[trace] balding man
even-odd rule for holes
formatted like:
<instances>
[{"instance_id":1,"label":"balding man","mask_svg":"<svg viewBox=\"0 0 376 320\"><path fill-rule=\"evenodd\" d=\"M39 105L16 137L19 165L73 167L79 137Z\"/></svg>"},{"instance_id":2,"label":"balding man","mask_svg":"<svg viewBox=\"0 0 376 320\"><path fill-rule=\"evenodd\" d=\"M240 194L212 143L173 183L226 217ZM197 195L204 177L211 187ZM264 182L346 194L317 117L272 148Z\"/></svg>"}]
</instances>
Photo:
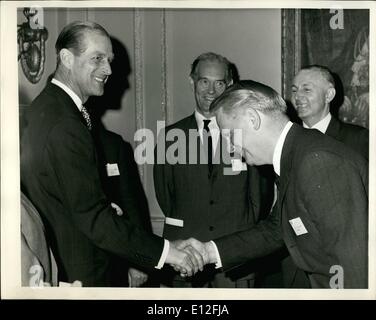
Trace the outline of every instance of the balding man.
<instances>
[{"instance_id":1,"label":"balding man","mask_svg":"<svg viewBox=\"0 0 376 320\"><path fill-rule=\"evenodd\" d=\"M302 68L294 78L291 93L291 101L299 117L303 122L303 126L306 128L316 129L340 141L359 153L368 160L369 140L369 131L362 127L344 123L332 116L330 112L330 104L336 94L334 78L330 70L326 66L313 65Z\"/></svg>"},{"instance_id":2,"label":"balding man","mask_svg":"<svg viewBox=\"0 0 376 320\"><path fill-rule=\"evenodd\" d=\"M181 242L180 246L191 245L200 250L206 263L216 263L217 267L230 268L248 260L270 254L285 244L297 268L304 270L312 288L368 288L368 164L364 158L343 144L315 130L308 130L290 122L286 114L286 104L279 94L269 87L253 81L241 81L228 89L210 107L215 113L220 128L232 130L230 137L235 148L242 151L247 163L251 165L272 164L277 177L278 194L276 206L268 218L252 228L223 237L203 244L194 239ZM234 129L239 129L242 134L234 134Z\"/></svg>"},{"instance_id":3,"label":"balding man","mask_svg":"<svg viewBox=\"0 0 376 320\"><path fill-rule=\"evenodd\" d=\"M318 65L311 65L303 68L297 73L293 80L293 84L291 90L291 101L299 117L303 123L303 127L310 129L316 129L325 134L343 143L360 154L368 161L369 139L369 131L359 126L345 123L334 117L330 112L330 104L336 96L335 81L331 71L327 67ZM284 285L287 287L295 287L302 288L308 285L301 270L297 269L293 263L290 256L282 261L282 267L284 278Z\"/></svg>"},{"instance_id":4,"label":"balding man","mask_svg":"<svg viewBox=\"0 0 376 320\"><path fill-rule=\"evenodd\" d=\"M200 255L179 251L166 240L138 229L129 220L115 215L101 187L95 150L91 134L91 122L87 112L83 105L90 96L99 96L103 94L106 81L111 74L110 64L113 58L112 45L108 34L104 28L94 22L75 22L66 26L60 34L56 42L57 68L53 79L31 105L21 143L21 179L22 189L39 211L46 226L47 237L51 244L58 266L58 276L60 281L72 282L79 280L85 286L109 286L109 252L119 255L138 265L151 268L161 268L165 262L182 267L189 276L200 268Z\"/></svg>"}]
</instances>

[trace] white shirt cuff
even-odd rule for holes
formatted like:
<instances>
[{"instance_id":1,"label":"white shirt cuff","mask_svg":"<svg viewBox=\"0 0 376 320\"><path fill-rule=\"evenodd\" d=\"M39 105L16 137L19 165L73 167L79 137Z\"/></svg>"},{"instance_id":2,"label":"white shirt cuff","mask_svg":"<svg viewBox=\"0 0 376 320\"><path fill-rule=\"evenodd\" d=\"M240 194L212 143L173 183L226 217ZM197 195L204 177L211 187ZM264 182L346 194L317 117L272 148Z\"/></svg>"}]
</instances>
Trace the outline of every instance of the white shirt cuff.
<instances>
[{"instance_id":1,"label":"white shirt cuff","mask_svg":"<svg viewBox=\"0 0 376 320\"><path fill-rule=\"evenodd\" d=\"M213 245L216 258L215 268L217 269L222 268L222 264L218 249L214 241L210 241L212 244Z\"/></svg>"},{"instance_id":2,"label":"white shirt cuff","mask_svg":"<svg viewBox=\"0 0 376 320\"><path fill-rule=\"evenodd\" d=\"M166 260L169 250L170 245L168 240L164 239L164 247L159 261L157 265L157 266L154 267L157 269L162 269Z\"/></svg>"}]
</instances>

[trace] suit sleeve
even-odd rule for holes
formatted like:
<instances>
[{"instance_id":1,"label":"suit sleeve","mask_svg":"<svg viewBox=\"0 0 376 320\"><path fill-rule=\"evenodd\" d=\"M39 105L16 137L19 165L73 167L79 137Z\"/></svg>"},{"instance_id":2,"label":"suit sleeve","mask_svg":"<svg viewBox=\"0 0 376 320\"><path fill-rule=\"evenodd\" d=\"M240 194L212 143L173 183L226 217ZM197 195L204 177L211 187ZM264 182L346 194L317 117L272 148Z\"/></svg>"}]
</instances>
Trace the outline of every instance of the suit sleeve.
<instances>
[{"instance_id":1,"label":"suit sleeve","mask_svg":"<svg viewBox=\"0 0 376 320\"><path fill-rule=\"evenodd\" d=\"M173 168L166 161L165 153L161 147L161 143L164 143L161 140L164 134L160 134L157 145L156 144L154 155L154 165L153 169L154 185L156 197L159 205L165 216L171 216L173 210L172 205L174 202L174 191ZM159 163L163 159L165 163Z\"/></svg>"},{"instance_id":2,"label":"suit sleeve","mask_svg":"<svg viewBox=\"0 0 376 320\"><path fill-rule=\"evenodd\" d=\"M70 217L72 224L90 239L94 244L103 249L123 257L134 263L147 267L156 267L164 246L164 240L157 236L145 232L134 225L130 221L114 214L102 190L96 160L94 144L89 132L75 119L70 120L65 119L55 126L50 133L45 156L49 158L46 162L51 164L51 170L57 178L57 187L59 191L62 203Z\"/></svg>"},{"instance_id":3,"label":"suit sleeve","mask_svg":"<svg viewBox=\"0 0 376 320\"><path fill-rule=\"evenodd\" d=\"M361 162L357 169L345 159L340 158L336 155L326 152L317 152L309 155L304 158L299 169L299 178L298 185L306 209L321 235L322 246L328 259L343 268L344 274L344 288L367 288L368 262L367 242L368 220L368 181L367 174L360 171L366 166Z\"/></svg>"},{"instance_id":4,"label":"suit sleeve","mask_svg":"<svg viewBox=\"0 0 376 320\"><path fill-rule=\"evenodd\" d=\"M251 228L228 235L214 240L215 243L218 249L224 271L242 264L253 259L262 257L274 252L282 247L284 243L282 238L279 201L277 201L271 213L267 218Z\"/></svg>"}]
</instances>

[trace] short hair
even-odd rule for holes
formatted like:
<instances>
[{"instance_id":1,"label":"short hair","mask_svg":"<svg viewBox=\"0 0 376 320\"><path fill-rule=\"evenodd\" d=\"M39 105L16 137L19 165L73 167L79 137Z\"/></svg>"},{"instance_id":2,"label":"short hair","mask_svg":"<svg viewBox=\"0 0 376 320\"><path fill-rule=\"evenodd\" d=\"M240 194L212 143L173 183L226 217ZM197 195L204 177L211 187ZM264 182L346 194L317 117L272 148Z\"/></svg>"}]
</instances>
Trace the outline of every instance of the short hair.
<instances>
[{"instance_id":1,"label":"short hair","mask_svg":"<svg viewBox=\"0 0 376 320\"><path fill-rule=\"evenodd\" d=\"M328 67L319 65L310 65L302 67L299 72L302 71L308 70L309 71L315 71L317 72L334 87L335 87L335 81L333 75L331 71Z\"/></svg>"},{"instance_id":2,"label":"short hair","mask_svg":"<svg viewBox=\"0 0 376 320\"><path fill-rule=\"evenodd\" d=\"M105 36L110 37L106 30L100 25L94 22L88 21L75 21L65 26L59 35L56 42L55 46L57 57L57 65L60 62L59 53L63 48L72 50L75 55L78 55L83 52L87 49L84 44L85 33L89 31L101 33Z\"/></svg>"},{"instance_id":3,"label":"short hair","mask_svg":"<svg viewBox=\"0 0 376 320\"><path fill-rule=\"evenodd\" d=\"M226 69L226 74L225 79L228 84L232 79L233 81L233 66L231 62L226 58L219 54L217 54L212 52L208 52L200 55L194 60L191 66L191 68L190 77L195 80L197 79L197 68L199 63L204 61L208 61L212 62L215 61L224 64Z\"/></svg>"},{"instance_id":4,"label":"short hair","mask_svg":"<svg viewBox=\"0 0 376 320\"><path fill-rule=\"evenodd\" d=\"M274 90L270 87L258 82L250 80L242 80L226 89L222 94L213 101L210 107L210 112L215 112L220 109L227 114L234 114L238 111L247 109L249 107L276 118L286 114L287 107L285 102L281 96Z\"/></svg>"}]
</instances>

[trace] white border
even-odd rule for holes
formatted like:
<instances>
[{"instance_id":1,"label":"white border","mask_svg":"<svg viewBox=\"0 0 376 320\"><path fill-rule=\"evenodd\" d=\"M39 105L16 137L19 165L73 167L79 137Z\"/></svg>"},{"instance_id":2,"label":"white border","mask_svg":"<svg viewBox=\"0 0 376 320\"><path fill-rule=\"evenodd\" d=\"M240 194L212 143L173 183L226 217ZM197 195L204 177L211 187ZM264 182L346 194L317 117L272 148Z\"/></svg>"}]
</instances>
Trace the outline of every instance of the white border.
<instances>
[{"instance_id":1,"label":"white border","mask_svg":"<svg viewBox=\"0 0 376 320\"><path fill-rule=\"evenodd\" d=\"M369 221L370 230L369 237L369 289L352 290L292 289L186 289L138 288L134 289L126 288L25 288L20 286L20 276L18 271L20 263L20 237L15 235L20 233L20 207L18 121L18 88L17 57L17 7L28 7L37 5L47 7L128 7L151 8L156 7L177 8L319 8L370 9L370 70L370 148L369 164L376 163L375 141L376 137L376 111L374 107L376 103L375 72L375 61L376 3L369 1L340 1L336 2L322 1L239 1L151 1L21 1L1 2L1 62L0 66L1 76L1 184L1 292L2 298L11 299L105 299L117 300L122 299L178 300L182 299L189 300L230 300L234 299L245 300L276 299L376 299L375 282L376 271L375 254L376 236L375 232L376 220L375 216L376 208L375 198L371 197L369 210L370 214ZM375 186L376 170L375 165L371 165L369 173L370 189L369 195L375 195Z\"/></svg>"}]
</instances>

